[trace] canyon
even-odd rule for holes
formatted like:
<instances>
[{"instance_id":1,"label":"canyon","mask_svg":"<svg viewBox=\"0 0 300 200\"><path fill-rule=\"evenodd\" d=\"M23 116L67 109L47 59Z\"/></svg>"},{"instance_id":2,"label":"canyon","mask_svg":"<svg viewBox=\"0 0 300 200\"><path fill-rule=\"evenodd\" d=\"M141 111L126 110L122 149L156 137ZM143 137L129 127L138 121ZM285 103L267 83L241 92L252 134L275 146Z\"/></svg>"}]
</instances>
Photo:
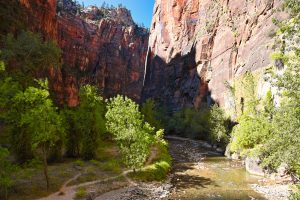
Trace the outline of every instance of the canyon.
<instances>
[{"instance_id":1,"label":"canyon","mask_svg":"<svg viewBox=\"0 0 300 200\"><path fill-rule=\"evenodd\" d=\"M247 72L267 67L271 62L269 58L272 48L272 36L275 32L276 26L272 23L273 18L280 18L286 15L276 10L281 5L281 0L261 0L257 1L239 0L223 0L219 1L209 0L156 0L150 33L144 28L139 27L133 22L130 12L125 8L106 9L102 10L96 7L90 7L78 13L72 1L64 0L57 1L29 0L20 1L30 13L27 17L27 22L31 24L31 29L36 32L41 32L46 39L53 39L57 41L63 52L63 67L59 71L51 70L49 74L51 82L51 87L58 103L73 106L78 105L78 91L80 84L90 83L99 86L105 98L118 94L125 94L139 103L150 98L174 111L184 107L193 107L198 108L216 102L223 107L228 106L227 88L225 83L230 84L236 78ZM109 13L104 16L103 11Z\"/></svg>"},{"instance_id":2,"label":"canyon","mask_svg":"<svg viewBox=\"0 0 300 200\"><path fill-rule=\"evenodd\" d=\"M267 67L270 63L270 53L273 51L272 46L272 36L275 32L275 26L272 21L275 18L285 17L283 13L278 12L278 8L282 2L277 0L261 0L257 1L241 0L223 0L219 1L211 0L157 0L155 4L152 25L150 29L150 35L143 94L143 99L152 98L165 105L168 105L171 110L175 111L183 107L194 107L199 108L204 105L209 105L213 102L217 102L220 106L225 107L229 104L226 94L226 83L231 84L232 80L248 71L253 71Z\"/></svg>"},{"instance_id":3,"label":"canyon","mask_svg":"<svg viewBox=\"0 0 300 200\"><path fill-rule=\"evenodd\" d=\"M89 7L79 12L78 7L73 1L67 0L60 1L52 0L47 1L41 0L21 0L21 4L25 6L27 13L26 23L30 25L30 31L41 33L46 40L52 39L57 42L62 51L62 68L59 70L50 70L49 74L50 84L50 88L58 104L62 105L66 104L71 107L75 106L79 103L78 94L80 85L85 84L92 84L98 86L102 95L106 98L119 94L123 94L128 96L136 101L139 101L142 88L144 68L144 63L146 55L148 42L148 33L147 29L140 27L133 22L130 11L125 8L105 8Z\"/></svg>"}]
</instances>

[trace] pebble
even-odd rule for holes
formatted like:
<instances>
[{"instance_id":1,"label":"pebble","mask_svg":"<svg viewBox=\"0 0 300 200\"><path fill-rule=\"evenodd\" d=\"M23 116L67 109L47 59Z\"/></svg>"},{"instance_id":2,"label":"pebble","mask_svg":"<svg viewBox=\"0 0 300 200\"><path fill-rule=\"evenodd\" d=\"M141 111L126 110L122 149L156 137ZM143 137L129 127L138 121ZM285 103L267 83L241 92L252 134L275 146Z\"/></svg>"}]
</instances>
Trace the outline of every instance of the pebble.
<instances>
[{"instance_id":1,"label":"pebble","mask_svg":"<svg viewBox=\"0 0 300 200\"><path fill-rule=\"evenodd\" d=\"M288 185L273 185L263 186L255 184L254 184L250 186L253 187L251 188L260 193L264 195L268 198L274 198L274 197L281 200L287 200L291 193L291 190L290 190Z\"/></svg>"}]
</instances>

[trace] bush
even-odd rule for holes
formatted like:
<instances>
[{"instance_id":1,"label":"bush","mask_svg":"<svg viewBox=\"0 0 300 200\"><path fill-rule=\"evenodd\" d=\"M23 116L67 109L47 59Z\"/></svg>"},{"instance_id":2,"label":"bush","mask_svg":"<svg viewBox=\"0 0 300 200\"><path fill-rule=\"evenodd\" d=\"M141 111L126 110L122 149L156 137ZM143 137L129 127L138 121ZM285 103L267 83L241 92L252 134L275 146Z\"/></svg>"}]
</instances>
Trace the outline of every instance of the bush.
<instances>
[{"instance_id":1,"label":"bush","mask_svg":"<svg viewBox=\"0 0 300 200\"><path fill-rule=\"evenodd\" d=\"M154 100L150 99L149 99L144 103L143 103L141 108L141 112L144 116L146 122L147 122L153 127L158 130L158 129L162 128L162 124L160 120L159 119L159 114L156 108L156 106Z\"/></svg>"},{"instance_id":2,"label":"bush","mask_svg":"<svg viewBox=\"0 0 300 200\"><path fill-rule=\"evenodd\" d=\"M297 184L293 186L294 188L294 190L292 194L290 195L289 200L299 200L300 198L300 185L298 184Z\"/></svg>"},{"instance_id":3,"label":"bush","mask_svg":"<svg viewBox=\"0 0 300 200\"><path fill-rule=\"evenodd\" d=\"M85 165L84 161L80 160L77 160L73 163L77 166L82 167Z\"/></svg>"},{"instance_id":4,"label":"bush","mask_svg":"<svg viewBox=\"0 0 300 200\"><path fill-rule=\"evenodd\" d=\"M171 116L171 117L166 128L168 132L172 132L178 134L176 135L186 136L192 138L209 139L208 134L209 136L209 126L208 122L210 117L210 113L209 109L204 109L200 111L195 110L197 109L191 108L185 108L175 113Z\"/></svg>"},{"instance_id":5,"label":"bush","mask_svg":"<svg viewBox=\"0 0 300 200\"><path fill-rule=\"evenodd\" d=\"M120 163L121 162L115 159L111 159L103 163L99 163L99 165L98 165L101 169L114 172L116 173L120 173L122 170Z\"/></svg>"},{"instance_id":6,"label":"bush","mask_svg":"<svg viewBox=\"0 0 300 200\"><path fill-rule=\"evenodd\" d=\"M209 133L211 143L216 144L222 144L226 145L228 143L229 139L228 132L228 128L226 125L226 120L224 112L221 108L219 108L217 104L216 104L212 106L210 110L209 125Z\"/></svg>"},{"instance_id":7,"label":"bush","mask_svg":"<svg viewBox=\"0 0 300 200\"><path fill-rule=\"evenodd\" d=\"M0 147L0 184L0 188L3 192L3 196L6 200L8 197L8 190L14 183L12 177L12 173L16 171L16 166L14 165L8 160L9 152L7 149L3 148ZM0 196L2 196L1 194L0 192Z\"/></svg>"},{"instance_id":8,"label":"bush","mask_svg":"<svg viewBox=\"0 0 300 200\"><path fill-rule=\"evenodd\" d=\"M171 168L172 159L168 151L168 147L167 144L163 143L159 143L155 146L157 149L157 154L155 158L153 159L152 164L149 165L134 174L130 174L131 177L138 180L145 181L160 181L164 180L167 176L167 175Z\"/></svg>"},{"instance_id":9,"label":"bush","mask_svg":"<svg viewBox=\"0 0 300 200\"><path fill-rule=\"evenodd\" d=\"M86 197L87 196L87 192L85 188L79 188L76 192L75 197L76 195L76 198L80 199Z\"/></svg>"}]
</instances>

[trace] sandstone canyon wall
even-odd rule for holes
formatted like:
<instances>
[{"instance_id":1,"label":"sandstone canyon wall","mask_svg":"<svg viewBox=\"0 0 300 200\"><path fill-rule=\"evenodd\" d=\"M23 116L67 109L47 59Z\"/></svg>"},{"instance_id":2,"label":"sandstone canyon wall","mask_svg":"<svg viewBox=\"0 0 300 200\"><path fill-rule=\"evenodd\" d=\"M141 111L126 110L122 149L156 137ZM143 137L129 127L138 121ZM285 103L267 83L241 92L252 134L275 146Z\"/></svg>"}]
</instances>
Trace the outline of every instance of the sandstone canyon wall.
<instances>
[{"instance_id":1,"label":"sandstone canyon wall","mask_svg":"<svg viewBox=\"0 0 300 200\"><path fill-rule=\"evenodd\" d=\"M78 91L81 84L90 84L97 85L101 90L104 97L110 97L119 94L124 94L139 102L142 88L144 70L144 66L148 43L148 33L146 29L137 26L133 21L130 12L125 8L106 8L102 9L95 7L90 7L79 11L72 1L68 0L21 0L21 4L26 7L27 13L27 21L32 31L42 33L45 39L53 39L57 41L62 50L63 58L63 65L62 69L58 71L53 70L49 73L51 90L56 97L57 102L61 105L65 103L70 106L76 106L78 103Z\"/></svg>"},{"instance_id":2,"label":"sandstone canyon wall","mask_svg":"<svg viewBox=\"0 0 300 200\"><path fill-rule=\"evenodd\" d=\"M252 71L266 67L270 64L270 54L272 51L272 35L276 29L271 20L278 17L283 15L275 10L281 5L281 0L156 0L153 19L150 33L149 46L145 71L145 76L143 94L143 99L152 98L168 106L174 111L186 106L197 108L204 104L209 104L213 101L218 102L223 107L226 103L227 99L225 95L226 90L225 81L229 82L243 74L247 71Z\"/></svg>"}]
</instances>

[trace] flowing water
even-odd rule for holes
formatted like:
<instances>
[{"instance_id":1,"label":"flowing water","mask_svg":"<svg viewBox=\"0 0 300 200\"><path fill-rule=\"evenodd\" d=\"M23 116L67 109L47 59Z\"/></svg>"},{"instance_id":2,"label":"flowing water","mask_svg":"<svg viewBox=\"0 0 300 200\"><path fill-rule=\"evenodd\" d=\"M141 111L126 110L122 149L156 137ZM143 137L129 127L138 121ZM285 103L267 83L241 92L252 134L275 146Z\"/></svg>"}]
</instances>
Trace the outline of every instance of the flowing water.
<instances>
[{"instance_id":1,"label":"flowing water","mask_svg":"<svg viewBox=\"0 0 300 200\"><path fill-rule=\"evenodd\" d=\"M178 200L182 199L197 200L255 200L265 200L262 196L251 189L251 184L257 184L261 177L251 175L246 172L241 161L231 161L212 151L208 148L204 148L202 143L198 141L179 139L173 139L169 139L170 148L170 152L173 158L173 164L171 182L174 187L172 190L170 196L166 199L174 199Z\"/></svg>"}]
</instances>

